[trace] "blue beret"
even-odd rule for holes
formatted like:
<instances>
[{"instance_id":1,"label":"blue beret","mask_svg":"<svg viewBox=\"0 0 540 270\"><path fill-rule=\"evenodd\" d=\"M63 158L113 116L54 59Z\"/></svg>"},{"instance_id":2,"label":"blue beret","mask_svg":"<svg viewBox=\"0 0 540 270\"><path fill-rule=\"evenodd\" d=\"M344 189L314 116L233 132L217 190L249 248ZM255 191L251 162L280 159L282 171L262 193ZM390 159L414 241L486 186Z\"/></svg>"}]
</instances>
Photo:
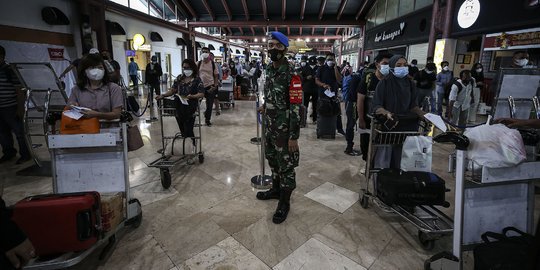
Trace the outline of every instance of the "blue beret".
<instances>
[{"instance_id":1,"label":"blue beret","mask_svg":"<svg viewBox=\"0 0 540 270\"><path fill-rule=\"evenodd\" d=\"M273 31L274 32L270 32L270 35L271 39L275 39L279 41L281 43L286 47L290 46L289 45L288 38L283 34L281 32Z\"/></svg>"}]
</instances>

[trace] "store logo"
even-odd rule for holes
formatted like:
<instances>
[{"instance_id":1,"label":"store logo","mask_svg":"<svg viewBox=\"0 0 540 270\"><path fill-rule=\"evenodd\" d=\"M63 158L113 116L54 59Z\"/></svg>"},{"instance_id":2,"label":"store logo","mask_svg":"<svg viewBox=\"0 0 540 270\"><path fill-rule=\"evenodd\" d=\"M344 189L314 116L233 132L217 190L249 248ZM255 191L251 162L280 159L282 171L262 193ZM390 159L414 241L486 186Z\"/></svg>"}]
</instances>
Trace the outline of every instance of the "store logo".
<instances>
[{"instance_id":1,"label":"store logo","mask_svg":"<svg viewBox=\"0 0 540 270\"><path fill-rule=\"evenodd\" d=\"M377 33L375 36L375 42L379 42L389 40L394 40L395 37L403 35L405 26L406 26L405 22L401 22L399 25L399 29L396 30L388 33L385 31L382 33Z\"/></svg>"},{"instance_id":2,"label":"store logo","mask_svg":"<svg viewBox=\"0 0 540 270\"><path fill-rule=\"evenodd\" d=\"M457 20L460 27L464 29L471 27L477 20L479 16L480 12L480 2L477 0L465 0L461 6L458 12Z\"/></svg>"}]
</instances>

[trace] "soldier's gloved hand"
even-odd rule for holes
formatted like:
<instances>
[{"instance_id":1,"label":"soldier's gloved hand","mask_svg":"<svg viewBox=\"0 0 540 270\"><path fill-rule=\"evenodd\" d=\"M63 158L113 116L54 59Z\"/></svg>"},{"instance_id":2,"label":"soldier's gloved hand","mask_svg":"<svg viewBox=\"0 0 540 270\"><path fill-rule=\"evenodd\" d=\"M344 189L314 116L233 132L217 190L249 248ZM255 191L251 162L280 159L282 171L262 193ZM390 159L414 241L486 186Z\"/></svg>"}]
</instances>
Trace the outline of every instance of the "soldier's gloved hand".
<instances>
[{"instance_id":1,"label":"soldier's gloved hand","mask_svg":"<svg viewBox=\"0 0 540 270\"><path fill-rule=\"evenodd\" d=\"M295 152L299 151L298 141L297 140L289 139L288 145L289 151L290 152Z\"/></svg>"},{"instance_id":2,"label":"soldier's gloved hand","mask_svg":"<svg viewBox=\"0 0 540 270\"><path fill-rule=\"evenodd\" d=\"M259 113L264 114L265 113L265 109L264 106L260 106L257 110Z\"/></svg>"}]
</instances>

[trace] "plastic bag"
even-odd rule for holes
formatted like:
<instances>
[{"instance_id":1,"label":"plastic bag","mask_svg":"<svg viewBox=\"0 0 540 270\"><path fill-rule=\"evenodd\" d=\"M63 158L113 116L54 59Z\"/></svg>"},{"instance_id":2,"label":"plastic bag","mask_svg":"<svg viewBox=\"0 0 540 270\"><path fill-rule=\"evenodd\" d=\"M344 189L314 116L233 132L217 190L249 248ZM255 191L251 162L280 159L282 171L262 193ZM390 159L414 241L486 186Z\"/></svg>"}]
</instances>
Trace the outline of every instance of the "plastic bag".
<instances>
[{"instance_id":1,"label":"plastic bag","mask_svg":"<svg viewBox=\"0 0 540 270\"><path fill-rule=\"evenodd\" d=\"M477 164L491 168L498 168L511 167L517 165L526 159L526 152L523 140L518 130L511 129L502 124L497 124L493 125L483 125L469 129L468 128L463 134L468 137L470 141L470 145L467 152L468 158L474 160Z\"/></svg>"},{"instance_id":2,"label":"plastic bag","mask_svg":"<svg viewBox=\"0 0 540 270\"><path fill-rule=\"evenodd\" d=\"M405 139L403 146L400 166L402 170L407 171L416 171L431 172L432 156L432 138L425 136L410 136Z\"/></svg>"}]
</instances>

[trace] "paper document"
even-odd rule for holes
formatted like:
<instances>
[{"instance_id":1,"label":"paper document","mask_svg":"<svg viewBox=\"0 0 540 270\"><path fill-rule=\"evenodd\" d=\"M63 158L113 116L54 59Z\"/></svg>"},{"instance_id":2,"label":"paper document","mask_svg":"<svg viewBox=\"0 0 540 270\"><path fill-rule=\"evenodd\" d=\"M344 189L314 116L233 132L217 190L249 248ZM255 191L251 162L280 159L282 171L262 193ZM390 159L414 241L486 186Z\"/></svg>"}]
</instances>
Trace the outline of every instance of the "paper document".
<instances>
[{"instance_id":1,"label":"paper document","mask_svg":"<svg viewBox=\"0 0 540 270\"><path fill-rule=\"evenodd\" d=\"M187 97L179 96L181 103L185 105L188 105Z\"/></svg>"},{"instance_id":2,"label":"paper document","mask_svg":"<svg viewBox=\"0 0 540 270\"><path fill-rule=\"evenodd\" d=\"M76 120L78 120L84 115L79 112L79 111L72 109L73 110L68 110L63 112L64 115L70 118Z\"/></svg>"},{"instance_id":3,"label":"paper document","mask_svg":"<svg viewBox=\"0 0 540 270\"><path fill-rule=\"evenodd\" d=\"M70 107L72 108L70 109L78 112L86 110L92 110L89 108L78 106L71 105Z\"/></svg>"},{"instance_id":4,"label":"paper document","mask_svg":"<svg viewBox=\"0 0 540 270\"><path fill-rule=\"evenodd\" d=\"M329 97L330 97L330 98L335 96L335 93L331 91L328 89L326 90L325 90L324 94Z\"/></svg>"},{"instance_id":5,"label":"paper document","mask_svg":"<svg viewBox=\"0 0 540 270\"><path fill-rule=\"evenodd\" d=\"M444 121L441 117L441 116L430 113L428 113L423 116L432 123L438 128L442 131L445 132L447 131L447 127Z\"/></svg>"}]
</instances>

